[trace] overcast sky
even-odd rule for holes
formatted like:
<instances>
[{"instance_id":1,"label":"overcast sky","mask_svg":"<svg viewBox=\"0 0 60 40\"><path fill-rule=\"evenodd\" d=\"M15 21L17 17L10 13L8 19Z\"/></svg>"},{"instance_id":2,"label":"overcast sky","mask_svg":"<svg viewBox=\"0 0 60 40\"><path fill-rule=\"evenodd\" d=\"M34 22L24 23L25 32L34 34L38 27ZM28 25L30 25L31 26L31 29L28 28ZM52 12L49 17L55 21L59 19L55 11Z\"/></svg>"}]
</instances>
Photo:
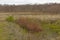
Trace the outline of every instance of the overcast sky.
<instances>
[{"instance_id":1,"label":"overcast sky","mask_svg":"<svg viewBox=\"0 0 60 40\"><path fill-rule=\"evenodd\" d=\"M54 2L59 3L60 3L60 0L0 0L0 4L37 4L41 3L39 4L50 3L56 3Z\"/></svg>"}]
</instances>

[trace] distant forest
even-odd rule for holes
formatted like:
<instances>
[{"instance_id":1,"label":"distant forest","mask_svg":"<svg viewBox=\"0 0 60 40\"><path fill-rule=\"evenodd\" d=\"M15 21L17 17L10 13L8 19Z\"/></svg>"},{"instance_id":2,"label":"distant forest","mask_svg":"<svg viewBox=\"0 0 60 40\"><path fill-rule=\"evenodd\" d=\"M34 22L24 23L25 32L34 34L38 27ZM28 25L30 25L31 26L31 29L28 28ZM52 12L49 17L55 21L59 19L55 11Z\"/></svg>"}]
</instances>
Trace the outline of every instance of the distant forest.
<instances>
[{"instance_id":1,"label":"distant forest","mask_svg":"<svg viewBox=\"0 0 60 40\"><path fill-rule=\"evenodd\" d=\"M0 12L43 12L56 13L60 13L60 4L55 3L51 3L49 4L37 4L39 5L36 4L32 5L28 4L24 5L1 5L0 3Z\"/></svg>"}]
</instances>

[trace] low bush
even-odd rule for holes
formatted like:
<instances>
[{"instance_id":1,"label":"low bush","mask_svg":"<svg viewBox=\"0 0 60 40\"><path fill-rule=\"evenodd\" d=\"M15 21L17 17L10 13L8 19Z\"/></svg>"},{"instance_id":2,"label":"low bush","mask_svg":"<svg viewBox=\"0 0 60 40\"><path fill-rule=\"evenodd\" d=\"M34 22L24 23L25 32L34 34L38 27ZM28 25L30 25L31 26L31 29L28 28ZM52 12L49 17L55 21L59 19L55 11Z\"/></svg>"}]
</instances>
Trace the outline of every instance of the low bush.
<instances>
[{"instance_id":1,"label":"low bush","mask_svg":"<svg viewBox=\"0 0 60 40\"><path fill-rule=\"evenodd\" d=\"M20 19L16 20L16 23L20 25L22 27L26 29L31 32L41 32L42 30L42 26L38 23L37 22L35 19L28 18L22 17L24 18L18 18Z\"/></svg>"},{"instance_id":2,"label":"low bush","mask_svg":"<svg viewBox=\"0 0 60 40\"><path fill-rule=\"evenodd\" d=\"M10 22L14 22L15 20L13 16L10 16L6 18L6 21Z\"/></svg>"}]
</instances>

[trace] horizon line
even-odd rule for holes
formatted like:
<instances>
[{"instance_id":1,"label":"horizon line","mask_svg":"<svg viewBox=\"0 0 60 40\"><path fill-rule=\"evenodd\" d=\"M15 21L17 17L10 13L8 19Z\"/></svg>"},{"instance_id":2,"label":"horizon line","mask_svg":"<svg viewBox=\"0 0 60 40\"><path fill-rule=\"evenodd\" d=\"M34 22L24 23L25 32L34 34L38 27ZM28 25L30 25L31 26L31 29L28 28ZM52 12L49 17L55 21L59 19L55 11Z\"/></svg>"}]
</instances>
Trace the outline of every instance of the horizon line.
<instances>
[{"instance_id":1,"label":"horizon line","mask_svg":"<svg viewBox=\"0 0 60 40\"><path fill-rule=\"evenodd\" d=\"M29 3L23 4L25 3L21 4L10 4L12 3L8 4L10 3L6 4L1 4L0 2L0 5L33 5L37 4L35 5L43 4L41 5L46 4L60 4L60 3L56 2L52 3L54 2L49 2L51 3Z\"/></svg>"}]
</instances>

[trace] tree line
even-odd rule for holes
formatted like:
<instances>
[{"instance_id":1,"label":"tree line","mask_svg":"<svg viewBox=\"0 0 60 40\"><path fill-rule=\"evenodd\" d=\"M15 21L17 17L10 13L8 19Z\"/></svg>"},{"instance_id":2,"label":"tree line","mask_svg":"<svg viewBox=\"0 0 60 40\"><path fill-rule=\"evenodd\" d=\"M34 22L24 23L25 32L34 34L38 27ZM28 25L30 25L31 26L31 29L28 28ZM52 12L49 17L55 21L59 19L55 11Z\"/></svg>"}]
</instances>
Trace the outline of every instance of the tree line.
<instances>
[{"instance_id":1,"label":"tree line","mask_svg":"<svg viewBox=\"0 0 60 40\"><path fill-rule=\"evenodd\" d=\"M0 3L0 12L45 12L56 13L60 13L60 4L52 3L48 4L38 4L38 5L36 4L32 5L28 4L24 5L1 5Z\"/></svg>"}]
</instances>

